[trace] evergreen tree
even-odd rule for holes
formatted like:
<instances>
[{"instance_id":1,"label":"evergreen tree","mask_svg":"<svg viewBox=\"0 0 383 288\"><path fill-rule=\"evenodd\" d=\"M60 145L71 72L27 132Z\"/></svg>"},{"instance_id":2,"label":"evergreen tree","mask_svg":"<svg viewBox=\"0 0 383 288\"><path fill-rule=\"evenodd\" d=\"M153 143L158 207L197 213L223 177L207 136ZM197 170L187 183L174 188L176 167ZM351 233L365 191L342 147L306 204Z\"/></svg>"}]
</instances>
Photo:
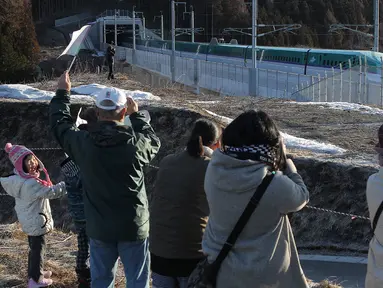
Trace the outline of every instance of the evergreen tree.
<instances>
[{"instance_id":1,"label":"evergreen tree","mask_svg":"<svg viewBox=\"0 0 383 288\"><path fill-rule=\"evenodd\" d=\"M0 0L0 82L12 83L31 80L35 77L36 65L39 59L39 46L36 39L36 35L31 13L31 9L29 1L21 0Z\"/></svg>"}]
</instances>

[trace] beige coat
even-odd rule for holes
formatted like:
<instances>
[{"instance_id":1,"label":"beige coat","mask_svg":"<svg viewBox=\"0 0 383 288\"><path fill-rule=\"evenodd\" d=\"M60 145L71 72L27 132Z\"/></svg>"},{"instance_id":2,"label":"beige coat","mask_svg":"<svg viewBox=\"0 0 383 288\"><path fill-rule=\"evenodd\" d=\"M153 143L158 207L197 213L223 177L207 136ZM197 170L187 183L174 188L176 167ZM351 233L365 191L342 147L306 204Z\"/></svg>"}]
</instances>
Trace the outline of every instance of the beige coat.
<instances>
[{"instance_id":1,"label":"beige coat","mask_svg":"<svg viewBox=\"0 0 383 288\"><path fill-rule=\"evenodd\" d=\"M203 257L201 243L204 230L206 226L209 211L204 188L204 183L205 173L212 153L211 149L205 147L205 156L197 158L192 157L185 151L165 157L161 162L157 177L154 191L150 205L150 251L157 256L170 259L197 259Z\"/></svg>"},{"instance_id":2,"label":"beige coat","mask_svg":"<svg viewBox=\"0 0 383 288\"><path fill-rule=\"evenodd\" d=\"M51 187L47 187L41 184L32 178L28 179L25 179L17 175L1 178L0 179L1 184L6 192L7 193L15 198L15 210L23 231L29 236L39 236L50 232L53 228L53 221L49 200L59 198L66 194L65 182L62 182Z\"/></svg>"},{"instance_id":3,"label":"beige coat","mask_svg":"<svg viewBox=\"0 0 383 288\"><path fill-rule=\"evenodd\" d=\"M368 260L368 264L365 288L374 288L383 287L383 212L380 218L377 223L375 234L370 243L369 247ZM370 176L367 183L367 191L366 189L367 202L371 220L372 222L379 206L383 200L383 168L380 168L379 172Z\"/></svg>"},{"instance_id":4,"label":"beige coat","mask_svg":"<svg viewBox=\"0 0 383 288\"><path fill-rule=\"evenodd\" d=\"M286 176L278 172L272 181L255 211L229 254L222 264L217 280L217 288L241 288L245 287L260 288L308 288L304 274L301 268L292 230L286 213L301 210L307 203L309 199L309 193L300 175L296 173L296 169L293 165ZM209 262L213 261L217 256L227 238L267 171L266 165L256 162L238 160L226 155L220 151L215 151L208 167L205 178L205 188L210 210L209 220L202 243L204 253L208 255Z\"/></svg>"}]
</instances>

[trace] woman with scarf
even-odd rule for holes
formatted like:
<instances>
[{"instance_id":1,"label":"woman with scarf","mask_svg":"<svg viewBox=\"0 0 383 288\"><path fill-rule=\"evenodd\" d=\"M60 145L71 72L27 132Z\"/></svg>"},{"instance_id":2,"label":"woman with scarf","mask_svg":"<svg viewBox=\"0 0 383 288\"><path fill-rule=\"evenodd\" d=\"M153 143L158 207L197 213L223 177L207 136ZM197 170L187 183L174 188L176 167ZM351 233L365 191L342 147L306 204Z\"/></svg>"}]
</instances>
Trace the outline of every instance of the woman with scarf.
<instances>
[{"instance_id":1,"label":"woman with scarf","mask_svg":"<svg viewBox=\"0 0 383 288\"><path fill-rule=\"evenodd\" d=\"M308 286L300 264L292 230L287 214L301 209L309 202L309 193L293 162L285 157L285 149L279 132L273 121L264 111L248 111L236 118L224 131L222 137L222 148L214 152L206 173L204 185L210 211L209 219L203 239L202 247L209 263L214 261L254 193L268 172L275 172L275 176L269 185L255 210L228 255L223 261L217 276L217 288L235 287L270 288L307 288Z\"/></svg>"},{"instance_id":2,"label":"woman with scarf","mask_svg":"<svg viewBox=\"0 0 383 288\"><path fill-rule=\"evenodd\" d=\"M200 260L204 257L201 246L202 238L208 217L209 211L204 188L204 179L207 166L214 149L219 148L220 129L211 121L204 119L199 119L195 124L185 150L177 154L173 154L166 157L161 161L150 206L150 241L152 284L152 288L181 288L186 287L189 276Z\"/></svg>"},{"instance_id":3,"label":"woman with scarf","mask_svg":"<svg viewBox=\"0 0 383 288\"><path fill-rule=\"evenodd\" d=\"M366 193L368 208L374 235L371 241L370 241L368 257L368 265L365 286L367 288L383 287L383 222L382 218L383 204L383 168L382 170L383 162L383 124L379 129L378 133L379 143L376 145L375 150L378 154L380 168L378 172L370 176L367 183Z\"/></svg>"}]
</instances>

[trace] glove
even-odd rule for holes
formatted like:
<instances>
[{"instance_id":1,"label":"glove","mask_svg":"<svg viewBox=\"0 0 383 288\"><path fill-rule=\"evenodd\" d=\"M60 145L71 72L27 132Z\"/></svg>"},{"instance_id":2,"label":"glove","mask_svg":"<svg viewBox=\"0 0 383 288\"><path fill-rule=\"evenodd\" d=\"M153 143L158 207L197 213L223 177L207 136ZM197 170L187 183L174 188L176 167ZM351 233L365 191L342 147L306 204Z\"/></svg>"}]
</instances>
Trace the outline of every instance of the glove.
<instances>
[{"instance_id":1,"label":"glove","mask_svg":"<svg viewBox=\"0 0 383 288\"><path fill-rule=\"evenodd\" d=\"M80 171L78 166L74 163L74 161L69 158L68 158L62 162L60 166L65 177L70 177L68 178L74 177L78 175Z\"/></svg>"}]
</instances>

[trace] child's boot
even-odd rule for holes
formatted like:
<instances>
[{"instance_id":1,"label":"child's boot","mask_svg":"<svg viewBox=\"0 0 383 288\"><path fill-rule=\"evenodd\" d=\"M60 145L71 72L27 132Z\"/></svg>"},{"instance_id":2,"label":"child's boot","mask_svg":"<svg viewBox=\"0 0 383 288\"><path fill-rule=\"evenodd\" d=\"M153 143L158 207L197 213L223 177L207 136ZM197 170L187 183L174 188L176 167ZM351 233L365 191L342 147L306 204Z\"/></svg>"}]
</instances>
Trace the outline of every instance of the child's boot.
<instances>
[{"instance_id":1,"label":"child's boot","mask_svg":"<svg viewBox=\"0 0 383 288\"><path fill-rule=\"evenodd\" d=\"M28 288L34 288L47 287L51 285L52 285L53 281L51 279L47 279L42 277L41 276L39 282L35 282L33 279L29 279L28 286Z\"/></svg>"}]
</instances>

